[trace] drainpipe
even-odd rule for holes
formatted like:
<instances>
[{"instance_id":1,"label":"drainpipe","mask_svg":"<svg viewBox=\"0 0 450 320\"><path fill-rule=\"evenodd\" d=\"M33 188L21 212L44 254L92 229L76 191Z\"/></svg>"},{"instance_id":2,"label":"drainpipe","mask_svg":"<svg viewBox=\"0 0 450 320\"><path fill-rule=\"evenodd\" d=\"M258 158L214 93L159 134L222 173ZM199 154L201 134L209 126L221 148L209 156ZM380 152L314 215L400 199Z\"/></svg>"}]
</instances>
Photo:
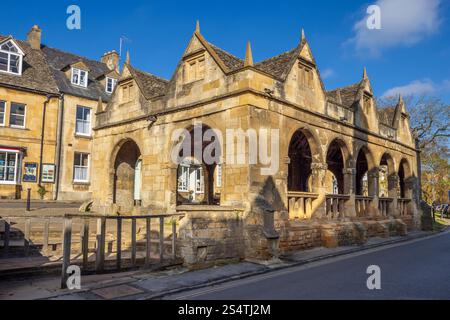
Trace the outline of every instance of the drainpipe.
<instances>
[{"instance_id":1,"label":"drainpipe","mask_svg":"<svg viewBox=\"0 0 450 320\"><path fill-rule=\"evenodd\" d=\"M64 94L61 94L60 99L60 106L58 114L57 138L57 148L56 159L55 188L54 200L58 200L60 185L60 168L62 160L63 127L64 111Z\"/></svg>"},{"instance_id":2,"label":"drainpipe","mask_svg":"<svg viewBox=\"0 0 450 320\"><path fill-rule=\"evenodd\" d=\"M51 95L47 95L46 100L44 103L43 107L42 126L41 134L40 149L39 165L38 182L38 186L41 187L42 183L42 163L43 159L44 143L45 132L46 112L47 106L50 101L52 97L57 97L59 96Z\"/></svg>"}]
</instances>

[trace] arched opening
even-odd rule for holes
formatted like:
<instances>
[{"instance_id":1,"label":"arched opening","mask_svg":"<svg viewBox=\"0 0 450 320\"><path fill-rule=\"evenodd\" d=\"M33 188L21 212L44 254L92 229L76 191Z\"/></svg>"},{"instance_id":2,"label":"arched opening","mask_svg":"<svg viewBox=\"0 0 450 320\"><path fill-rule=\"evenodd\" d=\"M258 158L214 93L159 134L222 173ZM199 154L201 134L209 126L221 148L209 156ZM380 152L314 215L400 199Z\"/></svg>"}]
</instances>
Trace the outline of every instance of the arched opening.
<instances>
[{"instance_id":1,"label":"arched opening","mask_svg":"<svg viewBox=\"0 0 450 320\"><path fill-rule=\"evenodd\" d=\"M393 159L388 153L384 153L382 157L380 162L379 169L379 196L383 198L388 197L393 197L395 192L397 188L395 184L395 179L393 179L396 174Z\"/></svg>"},{"instance_id":2,"label":"arched opening","mask_svg":"<svg viewBox=\"0 0 450 320\"><path fill-rule=\"evenodd\" d=\"M326 179L327 193L334 194L344 194L344 176L343 171L345 167L344 162L344 155L340 144L337 140L333 140L328 149L326 161L327 161L328 170L326 175Z\"/></svg>"},{"instance_id":3,"label":"arched opening","mask_svg":"<svg viewBox=\"0 0 450 320\"><path fill-rule=\"evenodd\" d=\"M113 203L117 204L121 213L124 214L131 213L134 206L141 204L141 179L142 163L140 159L141 153L139 148L135 142L131 140L126 140L120 147L115 159L114 164L113 198Z\"/></svg>"},{"instance_id":4,"label":"arched opening","mask_svg":"<svg viewBox=\"0 0 450 320\"><path fill-rule=\"evenodd\" d=\"M411 174L409 164L407 160L406 159L402 159L400 163L398 174L399 180L399 197L401 198L405 198L410 199L412 196L410 188L408 187L407 180L411 178Z\"/></svg>"},{"instance_id":5,"label":"arched opening","mask_svg":"<svg viewBox=\"0 0 450 320\"><path fill-rule=\"evenodd\" d=\"M288 171L288 191L311 192L311 180L310 178L311 174L312 154L308 140L302 130L297 130L294 134L290 142L288 155L290 160Z\"/></svg>"},{"instance_id":6,"label":"arched opening","mask_svg":"<svg viewBox=\"0 0 450 320\"><path fill-rule=\"evenodd\" d=\"M356 194L358 195L365 196L369 196L369 184L368 173L369 167L367 158L365 150L361 149L358 154L357 160L356 163Z\"/></svg>"},{"instance_id":7,"label":"arched opening","mask_svg":"<svg viewBox=\"0 0 450 320\"><path fill-rule=\"evenodd\" d=\"M178 153L178 158L179 164L177 172L177 205L190 204L219 205L222 185L222 175L221 166L219 170L216 169L220 163L221 155L221 151L220 140L217 134L208 126L201 124L196 124L185 131L182 146ZM220 177L220 181L216 180Z\"/></svg>"}]
</instances>

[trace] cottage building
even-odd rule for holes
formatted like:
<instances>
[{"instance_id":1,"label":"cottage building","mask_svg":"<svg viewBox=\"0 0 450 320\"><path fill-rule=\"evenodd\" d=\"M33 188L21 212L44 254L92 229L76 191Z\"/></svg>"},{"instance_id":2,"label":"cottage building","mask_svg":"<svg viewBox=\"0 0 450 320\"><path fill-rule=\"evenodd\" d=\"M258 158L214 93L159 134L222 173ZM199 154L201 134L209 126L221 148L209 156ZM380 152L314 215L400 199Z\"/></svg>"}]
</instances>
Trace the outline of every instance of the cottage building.
<instances>
[{"instance_id":1,"label":"cottage building","mask_svg":"<svg viewBox=\"0 0 450 320\"><path fill-rule=\"evenodd\" d=\"M86 200L91 198L91 168L89 164L92 151L92 128L97 110L105 107L113 92L119 76L119 55L114 51L106 53L98 62L49 47L41 43L42 30L35 25L28 34L27 41L22 41L10 36L0 36L0 198L25 199L27 190L31 188L31 197L35 199L41 197L37 190L43 191L44 199L73 200Z\"/></svg>"}]
</instances>

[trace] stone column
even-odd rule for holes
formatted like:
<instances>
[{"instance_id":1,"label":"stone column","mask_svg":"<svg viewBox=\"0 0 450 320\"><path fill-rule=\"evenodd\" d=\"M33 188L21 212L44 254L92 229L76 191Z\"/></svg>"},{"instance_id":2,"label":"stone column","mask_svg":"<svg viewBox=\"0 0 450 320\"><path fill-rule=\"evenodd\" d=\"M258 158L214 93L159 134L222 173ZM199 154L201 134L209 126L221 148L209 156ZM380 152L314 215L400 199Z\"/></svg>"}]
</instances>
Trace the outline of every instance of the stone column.
<instances>
[{"instance_id":1,"label":"stone column","mask_svg":"<svg viewBox=\"0 0 450 320\"><path fill-rule=\"evenodd\" d=\"M376 217L380 216L379 207L379 173L378 168L374 168L368 172L368 188L369 196L373 197L372 203L370 211L370 216L375 217Z\"/></svg>"},{"instance_id":2,"label":"stone column","mask_svg":"<svg viewBox=\"0 0 450 320\"><path fill-rule=\"evenodd\" d=\"M321 218L326 216L326 189L325 182L326 172L329 166L325 163L316 162L311 164L312 174L311 172L312 182L312 192L319 194L318 199L314 201L313 206L313 216L318 217L316 218Z\"/></svg>"},{"instance_id":3,"label":"stone column","mask_svg":"<svg viewBox=\"0 0 450 320\"><path fill-rule=\"evenodd\" d=\"M168 202L168 207L169 213L176 213L177 199L178 169L178 165L171 161L167 163L166 162L165 168L167 168L168 173L169 173L167 178L166 176L167 182L167 189L168 191L165 196L169 198L165 200L167 204Z\"/></svg>"},{"instance_id":4,"label":"stone column","mask_svg":"<svg viewBox=\"0 0 450 320\"><path fill-rule=\"evenodd\" d=\"M344 194L349 195L349 200L345 202L345 216L348 217L357 217L355 205L356 199L355 201L356 187L356 168L345 168L344 170L343 168L344 182Z\"/></svg>"},{"instance_id":5,"label":"stone column","mask_svg":"<svg viewBox=\"0 0 450 320\"><path fill-rule=\"evenodd\" d=\"M389 198L392 198L393 200L389 206L389 214L395 217L399 217L398 206L398 185L399 179L398 175L394 174L396 175L390 175L388 178L388 194Z\"/></svg>"}]
</instances>

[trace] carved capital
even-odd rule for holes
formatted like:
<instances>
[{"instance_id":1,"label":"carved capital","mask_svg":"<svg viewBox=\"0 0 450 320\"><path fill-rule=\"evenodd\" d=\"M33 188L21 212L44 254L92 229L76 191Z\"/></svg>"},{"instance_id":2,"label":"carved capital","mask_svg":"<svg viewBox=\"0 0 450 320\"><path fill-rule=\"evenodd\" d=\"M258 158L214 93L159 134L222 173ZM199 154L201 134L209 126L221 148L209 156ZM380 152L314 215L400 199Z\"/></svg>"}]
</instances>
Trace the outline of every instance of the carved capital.
<instances>
[{"instance_id":1,"label":"carved capital","mask_svg":"<svg viewBox=\"0 0 450 320\"><path fill-rule=\"evenodd\" d=\"M311 165L311 169L313 172L316 171L326 171L328 169L328 165L327 163L313 162Z\"/></svg>"},{"instance_id":2,"label":"carved capital","mask_svg":"<svg viewBox=\"0 0 450 320\"><path fill-rule=\"evenodd\" d=\"M356 168L347 168L343 169L343 174L346 175L356 175Z\"/></svg>"}]
</instances>

